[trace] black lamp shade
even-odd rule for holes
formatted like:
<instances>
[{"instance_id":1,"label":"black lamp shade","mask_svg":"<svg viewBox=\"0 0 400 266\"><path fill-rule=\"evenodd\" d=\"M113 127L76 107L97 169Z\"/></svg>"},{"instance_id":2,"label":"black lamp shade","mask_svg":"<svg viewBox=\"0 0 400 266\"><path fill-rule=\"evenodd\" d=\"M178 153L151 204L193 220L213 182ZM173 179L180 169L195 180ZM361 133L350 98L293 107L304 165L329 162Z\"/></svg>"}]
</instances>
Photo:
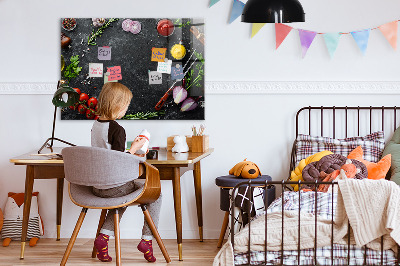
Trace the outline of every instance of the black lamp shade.
<instances>
[{"instance_id":1,"label":"black lamp shade","mask_svg":"<svg viewBox=\"0 0 400 266\"><path fill-rule=\"evenodd\" d=\"M61 85L55 93L54 93L52 101L53 105L57 107L67 107L72 106L79 101L79 95L74 89L70 87L65 85ZM68 97L67 101L65 102L62 96L65 92L66 93Z\"/></svg>"},{"instance_id":2,"label":"black lamp shade","mask_svg":"<svg viewBox=\"0 0 400 266\"><path fill-rule=\"evenodd\" d=\"M298 0L249 0L245 5L242 14L242 22L253 23L280 23L301 22L305 22L305 16L303 8L301 4Z\"/></svg>"}]
</instances>

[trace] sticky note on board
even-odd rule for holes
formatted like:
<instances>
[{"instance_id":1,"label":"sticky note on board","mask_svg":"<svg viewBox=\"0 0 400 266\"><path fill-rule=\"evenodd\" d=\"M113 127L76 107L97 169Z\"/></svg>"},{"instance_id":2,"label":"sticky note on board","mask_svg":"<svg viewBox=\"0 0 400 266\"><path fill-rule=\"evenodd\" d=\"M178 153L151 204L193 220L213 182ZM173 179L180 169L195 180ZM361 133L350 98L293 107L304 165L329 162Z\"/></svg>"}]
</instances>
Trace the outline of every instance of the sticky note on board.
<instances>
[{"instance_id":1,"label":"sticky note on board","mask_svg":"<svg viewBox=\"0 0 400 266\"><path fill-rule=\"evenodd\" d=\"M122 78L121 70L121 66L115 66L111 67L107 67L107 72L111 73L110 74L108 77L108 81L110 81L121 80Z\"/></svg>"},{"instance_id":2,"label":"sticky note on board","mask_svg":"<svg viewBox=\"0 0 400 266\"><path fill-rule=\"evenodd\" d=\"M89 77L103 77L103 64L101 63L89 63Z\"/></svg>"},{"instance_id":3,"label":"sticky note on board","mask_svg":"<svg viewBox=\"0 0 400 266\"><path fill-rule=\"evenodd\" d=\"M101 60L111 60L111 47L107 46L103 46L105 47L98 47L98 59Z\"/></svg>"},{"instance_id":4,"label":"sticky note on board","mask_svg":"<svg viewBox=\"0 0 400 266\"><path fill-rule=\"evenodd\" d=\"M180 80L184 78L184 76L183 69L181 65L177 64L177 65L171 68L171 79L174 80Z\"/></svg>"},{"instance_id":5,"label":"sticky note on board","mask_svg":"<svg viewBox=\"0 0 400 266\"><path fill-rule=\"evenodd\" d=\"M105 72L104 75L104 84L108 82L117 82L117 80L111 81L108 80L108 78L110 74L109 72Z\"/></svg>"},{"instance_id":6,"label":"sticky note on board","mask_svg":"<svg viewBox=\"0 0 400 266\"><path fill-rule=\"evenodd\" d=\"M162 73L155 71L149 71L149 84L162 84Z\"/></svg>"},{"instance_id":7,"label":"sticky note on board","mask_svg":"<svg viewBox=\"0 0 400 266\"><path fill-rule=\"evenodd\" d=\"M170 74L171 72L171 70L172 60L167 61L169 62L158 62L157 72Z\"/></svg>"},{"instance_id":8,"label":"sticky note on board","mask_svg":"<svg viewBox=\"0 0 400 266\"><path fill-rule=\"evenodd\" d=\"M161 62L165 62L164 61L166 54L167 48L157 48L153 47L152 50L151 62L152 61Z\"/></svg>"}]
</instances>

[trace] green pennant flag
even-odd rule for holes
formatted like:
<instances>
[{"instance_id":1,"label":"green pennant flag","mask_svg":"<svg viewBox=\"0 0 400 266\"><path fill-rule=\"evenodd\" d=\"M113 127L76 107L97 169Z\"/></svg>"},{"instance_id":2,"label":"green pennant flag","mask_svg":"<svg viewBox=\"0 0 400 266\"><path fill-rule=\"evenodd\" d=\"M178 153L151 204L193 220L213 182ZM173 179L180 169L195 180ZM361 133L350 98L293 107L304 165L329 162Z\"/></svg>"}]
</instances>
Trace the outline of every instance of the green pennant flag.
<instances>
[{"instance_id":1,"label":"green pennant flag","mask_svg":"<svg viewBox=\"0 0 400 266\"><path fill-rule=\"evenodd\" d=\"M212 6L221 0L210 0L209 8L210 7Z\"/></svg>"}]
</instances>

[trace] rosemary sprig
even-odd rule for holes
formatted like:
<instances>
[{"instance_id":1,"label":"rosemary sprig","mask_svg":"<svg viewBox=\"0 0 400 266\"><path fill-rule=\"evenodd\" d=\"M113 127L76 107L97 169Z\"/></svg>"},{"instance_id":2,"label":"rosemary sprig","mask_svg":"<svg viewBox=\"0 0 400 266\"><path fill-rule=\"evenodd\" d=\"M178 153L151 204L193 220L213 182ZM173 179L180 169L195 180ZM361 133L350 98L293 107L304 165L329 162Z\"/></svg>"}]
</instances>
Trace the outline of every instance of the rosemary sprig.
<instances>
[{"instance_id":1,"label":"rosemary sprig","mask_svg":"<svg viewBox=\"0 0 400 266\"><path fill-rule=\"evenodd\" d=\"M126 115L121 119L127 120L131 120L146 119L160 116L165 114L165 111L160 111L152 112L146 111L148 112L138 112L135 114L130 114Z\"/></svg>"},{"instance_id":2,"label":"rosemary sprig","mask_svg":"<svg viewBox=\"0 0 400 266\"><path fill-rule=\"evenodd\" d=\"M93 29L92 33L88 37L88 45L97 45L96 41L97 37L101 37L102 34L106 28L110 26L111 23L120 20L117 18L111 18L102 26L96 30L97 29Z\"/></svg>"}]
</instances>

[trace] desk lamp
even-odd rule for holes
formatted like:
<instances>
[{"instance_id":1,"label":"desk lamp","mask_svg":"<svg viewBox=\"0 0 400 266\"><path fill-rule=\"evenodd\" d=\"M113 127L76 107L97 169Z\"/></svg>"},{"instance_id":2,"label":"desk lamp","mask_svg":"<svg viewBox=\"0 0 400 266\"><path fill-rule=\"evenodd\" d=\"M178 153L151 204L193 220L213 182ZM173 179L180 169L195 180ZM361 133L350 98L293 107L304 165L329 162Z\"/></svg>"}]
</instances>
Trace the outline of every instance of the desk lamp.
<instances>
[{"instance_id":1,"label":"desk lamp","mask_svg":"<svg viewBox=\"0 0 400 266\"><path fill-rule=\"evenodd\" d=\"M72 88L66 85L66 82L63 80L59 80L57 86L57 90L54 94L52 100L53 105L55 106L53 120L52 136L46 140L38 152L40 154L44 147L50 148L53 153L53 141L56 140L74 147L75 145L64 140L54 137L57 108L58 107L62 107L60 108L72 106L79 101L79 94Z\"/></svg>"},{"instance_id":2,"label":"desk lamp","mask_svg":"<svg viewBox=\"0 0 400 266\"><path fill-rule=\"evenodd\" d=\"M245 5L243 10L242 15L241 21L249 23L282 23L301 22L305 22L305 16L303 8L301 4L298 0L249 0Z\"/></svg>"}]
</instances>

